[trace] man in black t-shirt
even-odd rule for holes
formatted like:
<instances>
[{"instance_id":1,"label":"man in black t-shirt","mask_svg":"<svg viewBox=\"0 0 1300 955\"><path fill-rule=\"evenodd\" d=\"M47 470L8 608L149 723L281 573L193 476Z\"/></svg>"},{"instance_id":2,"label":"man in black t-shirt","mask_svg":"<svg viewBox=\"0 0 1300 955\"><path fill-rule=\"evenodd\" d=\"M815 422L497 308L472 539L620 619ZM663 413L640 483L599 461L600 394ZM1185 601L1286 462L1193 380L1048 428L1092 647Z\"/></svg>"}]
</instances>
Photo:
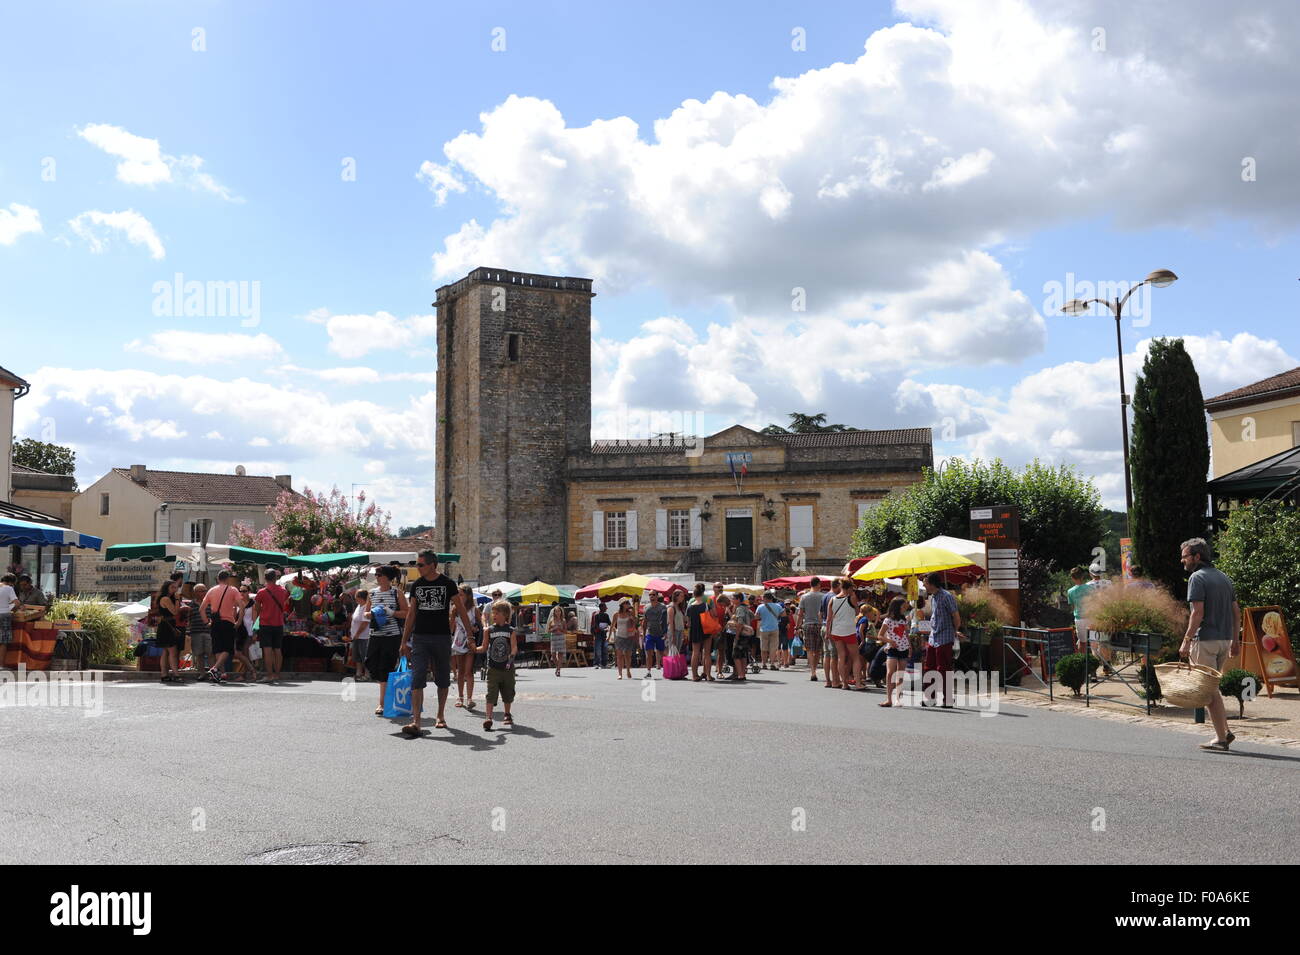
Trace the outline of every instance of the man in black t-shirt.
<instances>
[{"instance_id":1,"label":"man in black t-shirt","mask_svg":"<svg viewBox=\"0 0 1300 955\"><path fill-rule=\"evenodd\" d=\"M438 707L435 728L447 728L444 712L450 684L450 662L452 633L451 614L456 613L469 633L473 631L473 621L459 593L456 583L438 571L437 555L432 549L419 552L417 561L420 577L411 586L409 593L409 610L406 618L401 650L403 656L409 655L412 674L412 720L401 731L408 735L419 736L424 692L430 666L434 669L434 681L438 691Z\"/></svg>"}]
</instances>

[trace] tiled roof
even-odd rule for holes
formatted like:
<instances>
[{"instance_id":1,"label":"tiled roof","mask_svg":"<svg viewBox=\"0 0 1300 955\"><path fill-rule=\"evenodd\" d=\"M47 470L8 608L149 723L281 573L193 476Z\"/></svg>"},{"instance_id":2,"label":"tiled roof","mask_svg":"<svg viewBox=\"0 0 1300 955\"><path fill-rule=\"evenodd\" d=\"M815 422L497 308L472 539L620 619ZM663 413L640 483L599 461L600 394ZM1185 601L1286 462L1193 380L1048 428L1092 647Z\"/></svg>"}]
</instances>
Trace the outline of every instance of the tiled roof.
<instances>
[{"instance_id":1,"label":"tiled roof","mask_svg":"<svg viewBox=\"0 0 1300 955\"><path fill-rule=\"evenodd\" d=\"M255 506L269 506L274 505L283 489L272 477L228 474L218 474L166 471L146 469L143 488L161 501L173 503ZM129 468L114 468L115 472L131 481L131 472Z\"/></svg>"},{"instance_id":2,"label":"tiled roof","mask_svg":"<svg viewBox=\"0 0 1300 955\"><path fill-rule=\"evenodd\" d=\"M1277 397L1284 397L1291 393L1300 393L1300 367L1290 370L1205 400L1205 408L1210 409L1234 403L1246 403L1251 399L1260 399L1267 400Z\"/></svg>"},{"instance_id":3,"label":"tiled roof","mask_svg":"<svg viewBox=\"0 0 1300 955\"><path fill-rule=\"evenodd\" d=\"M931 431L925 428L847 431L843 432L799 433L772 436L792 447L841 447L886 445L931 444Z\"/></svg>"},{"instance_id":4,"label":"tiled roof","mask_svg":"<svg viewBox=\"0 0 1300 955\"><path fill-rule=\"evenodd\" d=\"M27 387L30 385L24 379L0 366L0 382L10 387Z\"/></svg>"},{"instance_id":5,"label":"tiled roof","mask_svg":"<svg viewBox=\"0 0 1300 955\"><path fill-rule=\"evenodd\" d=\"M774 434L766 436L795 448L880 446L885 445L930 445L932 441L930 430L925 428L912 429L866 430L838 432ZM686 447L699 447L700 438L675 436L671 438L629 439L605 439L593 441L592 453L642 453L659 451L675 453Z\"/></svg>"}]
</instances>

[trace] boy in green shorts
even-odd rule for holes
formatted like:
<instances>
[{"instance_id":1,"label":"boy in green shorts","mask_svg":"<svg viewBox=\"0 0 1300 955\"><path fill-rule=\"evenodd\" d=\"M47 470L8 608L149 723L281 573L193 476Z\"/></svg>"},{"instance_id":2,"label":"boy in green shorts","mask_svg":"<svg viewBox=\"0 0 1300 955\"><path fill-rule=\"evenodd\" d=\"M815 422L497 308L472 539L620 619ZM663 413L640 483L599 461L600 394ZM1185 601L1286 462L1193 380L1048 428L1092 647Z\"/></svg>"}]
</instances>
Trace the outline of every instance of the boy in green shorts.
<instances>
[{"instance_id":1,"label":"boy in green shorts","mask_svg":"<svg viewBox=\"0 0 1300 955\"><path fill-rule=\"evenodd\" d=\"M504 703L504 724L513 725L511 706L515 696L515 673L513 662L517 649L515 631L508 625L513 607L508 601L498 600L491 606L492 626L485 630L477 652L486 654L488 664L486 710L483 726L486 731L493 728L492 714L499 695Z\"/></svg>"}]
</instances>

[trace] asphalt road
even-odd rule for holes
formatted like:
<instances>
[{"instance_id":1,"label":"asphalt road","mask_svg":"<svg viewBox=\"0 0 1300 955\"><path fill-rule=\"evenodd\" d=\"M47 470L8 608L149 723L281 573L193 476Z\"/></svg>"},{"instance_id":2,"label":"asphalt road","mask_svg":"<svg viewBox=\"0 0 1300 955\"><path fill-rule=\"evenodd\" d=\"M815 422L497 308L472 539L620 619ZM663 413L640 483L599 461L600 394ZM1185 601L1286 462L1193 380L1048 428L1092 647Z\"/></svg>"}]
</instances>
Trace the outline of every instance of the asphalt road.
<instances>
[{"instance_id":1,"label":"asphalt road","mask_svg":"<svg viewBox=\"0 0 1300 955\"><path fill-rule=\"evenodd\" d=\"M766 674L746 685L654 681L652 700L640 680L618 682L612 670L521 671L514 729L482 729L482 686L475 713L448 707L450 727L410 741L397 732L401 722L375 718L376 684L357 684L353 700L335 681L272 687L106 682L101 716L66 707L0 708L0 863L225 863L310 857L366 863L738 862L1217 863L1232 859L1283 860L1300 838L1294 803L1300 756L1280 747L1238 743L1230 755L1200 752L1195 737L1162 729L1005 704L994 717L971 710L879 709L882 694L827 690L800 671Z\"/></svg>"}]
</instances>

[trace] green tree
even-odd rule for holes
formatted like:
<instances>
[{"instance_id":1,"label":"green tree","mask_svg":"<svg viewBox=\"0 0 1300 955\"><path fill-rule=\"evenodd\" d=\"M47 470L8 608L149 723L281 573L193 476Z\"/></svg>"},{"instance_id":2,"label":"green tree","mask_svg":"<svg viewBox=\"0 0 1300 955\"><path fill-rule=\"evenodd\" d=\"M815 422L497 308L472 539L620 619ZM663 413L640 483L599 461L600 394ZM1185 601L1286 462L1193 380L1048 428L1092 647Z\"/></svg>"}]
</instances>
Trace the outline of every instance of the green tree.
<instances>
[{"instance_id":1,"label":"green tree","mask_svg":"<svg viewBox=\"0 0 1300 955\"><path fill-rule=\"evenodd\" d=\"M421 524L417 525L402 527L398 530L397 535L400 538L413 537L422 535L433 530L435 525L429 524Z\"/></svg>"},{"instance_id":2,"label":"green tree","mask_svg":"<svg viewBox=\"0 0 1300 955\"><path fill-rule=\"evenodd\" d=\"M1215 540L1217 555L1216 566L1232 579L1241 606L1280 606L1288 623L1293 646L1300 652L1300 510L1277 501L1241 506L1231 512Z\"/></svg>"},{"instance_id":3,"label":"green tree","mask_svg":"<svg viewBox=\"0 0 1300 955\"><path fill-rule=\"evenodd\" d=\"M1149 578L1166 586L1178 597L1185 595L1186 582L1179 559L1181 541L1205 534L1207 505L1206 479L1209 466L1209 452L1202 393L1194 365L1180 338L1153 340L1134 390L1131 465L1133 504L1131 522L1135 558Z\"/></svg>"},{"instance_id":4,"label":"green tree","mask_svg":"<svg viewBox=\"0 0 1300 955\"><path fill-rule=\"evenodd\" d=\"M68 476L75 475L75 451L69 448L28 438L14 442L12 457L13 464L18 465L53 474Z\"/></svg>"},{"instance_id":5,"label":"green tree","mask_svg":"<svg viewBox=\"0 0 1300 955\"><path fill-rule=\"evenodd\" d=\"M1049 571L1092 560L1093 548L1099 546L1104 529L1099 493L1093 484L1066 466L1051 466L1035 461L1018 473L999 460L990 462L950 459L942 471L926 470L922 481L892 494L866 514L854 534L849 557L860 557L941 535L969 538L969 511L974 507L997 505L1017 506L1021 514L1021 546L1025 557L1047 562Z\"/></svg>"},{"instance_id":6,"label":"green tree","mask_svg":"<svg viewBox=\"0 0 1300 955\"><path fill-rule=\"evenodd\" d=\"M827 424L827 416L824 412L811 415L799 413L789 413L790 423L789 427L771 424L762 429L760 433L769 434L814 433L825 433L855 431L859 429L841 424Z\"/></svg>"}]
</instances>

